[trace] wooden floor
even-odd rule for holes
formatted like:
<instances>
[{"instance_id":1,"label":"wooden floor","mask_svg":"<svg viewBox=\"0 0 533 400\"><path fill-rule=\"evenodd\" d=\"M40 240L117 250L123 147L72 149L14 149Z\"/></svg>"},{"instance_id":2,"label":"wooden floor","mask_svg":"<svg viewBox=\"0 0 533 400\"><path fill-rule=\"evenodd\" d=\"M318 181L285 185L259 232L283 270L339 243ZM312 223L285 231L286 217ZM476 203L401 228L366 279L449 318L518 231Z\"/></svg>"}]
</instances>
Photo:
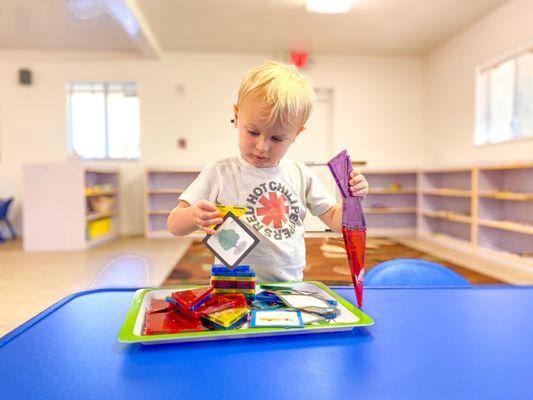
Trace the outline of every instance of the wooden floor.
<instances>
[{"instance_id":1,"label":"wooden floor","mask_svg":"<svg viewBox=\"0 0 533 400\"><path fill-rule=\"evenodd\" d=\"M460 265L464 267L510 284L519 285L533 285L533 268L528 266L520 266L516 263L497 258L493 259L481 258L471 254L466 254L461 251L453 250L446 246L440 245L427 240L414 237L395 238L399 242L419 250L439 257L447 261Z\"/></svg>"},{"instance_id":2,"label":"wooden floor","mask_svg":"<svg viewBox=\"0 0 533 400\"><path fill-rule=\"evenodd\" d=\"M146 261L148 268L148 279L136 286L160 286L185 252L192 239L186 238L166 239L120 238L109 243L85 251L62 253L24 253L21 241L8 241L0 246L0 337L49 306L68 295L78 291L105 286L108 278L110 286L116 286L116 273L107 275L109 261L125 255L134 255ZM449 257L451 261L512 284L533 284L533 271L512 270L503 265L479 259L473 256L467 256L418 241L414 238L405 238L405 243L411 246L419 246L422 251L438 253L439 258ZM128 281L132 275L125 271L122 286L135 286L135 282Z\"/></svg>"},{"instance_id":3,"label":"wooden floor","mask_svg":"<svg viewBox=\"0 0 533 400\"><path fill-rule=\"evenodd\" d=\"M183 238L166 239L121 238L86 251L57 253L24 253L21 241L7 241L0 246L0 337L54 303L72 293L93 288L97 279L100 287L105 286L106 275L100 273L111 260L124 255L135 255L145 259L149 269L149 277L145 283L137 286L159 286L164 280L184 253L192 239ZM122 286L134 286L136 282L130 282L126 272ZM110 286L116 286L116 279L110 277Z\"/></svg>"},{"instance_id":4,"label":"wooden floor","mask_svg":"<svg viewBox=\"0 0 533 400\"><path fill-rule=\"evenodd\" d=\"M334 237L305 237L306 253L306 266L303 273L305 280L319 281L330 286L352 285L344 243L342 236ZM481 273L473 269L461 267L461 263L451 262L441 257L436 257L433 252L425 252L414 248L407 243L401 244L396 240L373 237L366 240L366 247L365 268L367 272L377 265L390 260L402 258L409 258L420 259L438 263L460 274L472 284L507 284L507 279L502 280ZM167 279L163 284L167 286L202 283L209 281L213 259L213 255L205 246L200 239L195 239Z\"/></svg>"}]
</instances>

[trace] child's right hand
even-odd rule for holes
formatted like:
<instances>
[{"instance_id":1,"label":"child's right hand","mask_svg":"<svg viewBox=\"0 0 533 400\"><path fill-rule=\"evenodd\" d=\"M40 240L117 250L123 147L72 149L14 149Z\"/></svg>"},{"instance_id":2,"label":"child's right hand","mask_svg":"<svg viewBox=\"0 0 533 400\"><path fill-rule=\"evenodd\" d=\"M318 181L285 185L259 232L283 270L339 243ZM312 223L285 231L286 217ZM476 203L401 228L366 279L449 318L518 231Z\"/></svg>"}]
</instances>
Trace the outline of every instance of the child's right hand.
<instances>
[{"instance_id":1,"label":"child's right hand","mask_svg":"<svg viewBox=\"0 0 533 400\"><path fill-rule=\"evenodd\" d=\"M223 222L220 211L219 212L214 203L209 202L205 200L200 200L191 206L191 212L192 220L193 224L202 230L209 234L214 234L216 231L209 226L221 224Z\"/></svg>"}]
</instances>

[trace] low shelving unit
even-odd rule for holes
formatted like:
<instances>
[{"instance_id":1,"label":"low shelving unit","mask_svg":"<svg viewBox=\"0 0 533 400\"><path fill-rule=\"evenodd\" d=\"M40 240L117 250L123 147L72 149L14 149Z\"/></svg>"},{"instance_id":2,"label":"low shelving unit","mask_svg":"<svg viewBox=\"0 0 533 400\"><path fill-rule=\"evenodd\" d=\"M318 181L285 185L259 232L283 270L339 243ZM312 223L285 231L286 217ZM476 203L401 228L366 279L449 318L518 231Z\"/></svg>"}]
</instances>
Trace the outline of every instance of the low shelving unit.
<instances>
[{"instance_id":1,"label":"low shelving unit","mask_svg":"<svg viewBox=\"0 0 533 400\"><path fill-rule=\"evenodd\" d=\"M481 165L473 167L421 170L419 174L419 184L418 237L462 249L474 254L492 259L496 257L517 262L521 265L533 266L533 162L526 163Z\"/></svg>"},{"instance_id":2,"label":"low shelving unit","mask_svg":"<svg viewBox=\"0 0 533 400\"><path fill-rule=\"evenodd\" d=\"M363 173L369 183L370 190L363 202L368 231L370 236L387 236L414 235L416 231L417 191L417 170L385 169L363 169Z\"/></svg>"},{"instance_id":3,"label":"low shelving unit","mask_svg":"<svg viewBox=\"0 0 533 400\"><path fill-rule=\"evenodd\" d=\"M472 168L444 168L442 169L428 169L419 171L419 190L418 197L419 201L418 216L418 235L438 238L447 237L451 238L462 247L471 243L472 231Z\"/></svg>"},{"instance_id":4,"label":"low shelving unit","mask_svg":"<svg viewBox=\"0 0 533 400\"><path fill-rule=\"evenodd\" d=\"M24 166L23 181L23 209L24 213L23 228L23 242L25 251L58 251L81 250L109 241L117 237L119 232L119 173L117 169L110 168L86 166L76 162L65 163L28 164Z\"/></svg>"},{"instance_id":5,"label":"low shelving unit","mask_svg":"<svg viewBox=\"0 0 533 400\"><path fill-rule=\"evenodd\" d=\"M525 260L533 265L533 162L504 165L489 165L481 166L477 169L478 181L477 194L478 210L476 244L481 254L493 255L495 251L513 259Z\"/></svg>"},{"instance_id":6,"label":"low shelving unit","mask_svg":"<svg viewBox=\"0 0 533 400\"><path fill-rule=\"evenodd\" d=\"M179 195L194 181L201 171L199 168L184 168L180 169L164 168L147 168L145 172L145 237L158 237L169 238L173 236L167 231L167 219L170 211L178 205L179 201ZM197 235L201 232L194 232Z\"/></svg>"},{"instance_id":7,"label":"low shelving unit","mask_svg":"<svg viewBox=\"0 0 533 400\"><path fill-rule=\"evenodd\" d=\"M363 172L370 184L370 191L363 201L369 236L413 236L473 254L494 258L499 256L528 266L533 265L533 162L524 163L415 169L380 169L364 168ZM179 194L198 176L200 169L191 168L179 169L151 168L146 170L145 206L146 237L171 237L166 228L166 221L170 210L178 204ZM329 179L329 171L315 170L317 174L332 193L336 193L336 189ZM309 217L305 222L307 232L324 231L324 226L316 223Z\"/></svg>"}]
</instances>

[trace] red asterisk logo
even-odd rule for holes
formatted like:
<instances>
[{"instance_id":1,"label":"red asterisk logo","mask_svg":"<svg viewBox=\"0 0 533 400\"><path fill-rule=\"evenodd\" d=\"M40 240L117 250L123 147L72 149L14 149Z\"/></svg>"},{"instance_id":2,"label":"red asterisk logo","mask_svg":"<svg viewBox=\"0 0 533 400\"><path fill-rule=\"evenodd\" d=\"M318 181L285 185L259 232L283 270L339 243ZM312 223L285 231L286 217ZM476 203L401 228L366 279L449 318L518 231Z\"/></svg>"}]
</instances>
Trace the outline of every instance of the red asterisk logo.
<instances>
[{"instance_id":1,"label":"red asterisk logo","mask_svg":"<svg viewBox=\"0 0 533 400\"><path fill-rule=\"evenodd\" d=\"M269 192L269 197L267 200L266 196L262 196L259 202L263 207L256 210L257 216L263 216L262 223L268 226L273 222L275 228L282 228L282 222L286 222L289 209L288 205L285 205L286 200L285 196L281 195L278 198L275 192Z\"/></svg>"}]
</instances>

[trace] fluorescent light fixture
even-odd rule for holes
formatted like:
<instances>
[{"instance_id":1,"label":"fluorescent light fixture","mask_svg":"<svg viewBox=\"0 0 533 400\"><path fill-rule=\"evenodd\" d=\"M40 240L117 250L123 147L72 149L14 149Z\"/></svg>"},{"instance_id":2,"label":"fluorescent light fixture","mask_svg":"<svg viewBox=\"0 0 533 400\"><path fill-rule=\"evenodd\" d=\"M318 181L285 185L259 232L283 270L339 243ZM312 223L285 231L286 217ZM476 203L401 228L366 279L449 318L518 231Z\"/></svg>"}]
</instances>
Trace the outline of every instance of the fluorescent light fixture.
<instances>
[{"instance_id":1,"label":"fluorescent light fixture","mask_svg":"<svg viewBox=\"0 0 533 400\"><path fill-rule=\"evenodd\" d=\"M306 7L306 11L311 12L317 13L332 14L347 13L353 6L354 0L307 0Z\"/></svg>"},{"instance_id":2,"label":"fluorescent light fixture","mask_svg":"<svg viewBox=\"0 0 533 400\"><path fill-rule=\"evenodd\" d=\"M88 20L96 18L103 14L108 14L115 18L116 21L119 22L129 35L136 38L140 32L140 27L138 22L131 10L129 8L125 0L69 0L68 7L77 20Z\"/></svg>"},{"instance_id":3,"label":"fluorescent light fixture","mask_svg":"<svg viewBox=\"0 0 533 400\"><path fill-rule=\"evenodd\" d=\"M68 7L75 17L76 19L83 20L88 20L96 18L103 14L107 11L104 3L100 0L69 0Z\"/></svg>"}]
</instances>

